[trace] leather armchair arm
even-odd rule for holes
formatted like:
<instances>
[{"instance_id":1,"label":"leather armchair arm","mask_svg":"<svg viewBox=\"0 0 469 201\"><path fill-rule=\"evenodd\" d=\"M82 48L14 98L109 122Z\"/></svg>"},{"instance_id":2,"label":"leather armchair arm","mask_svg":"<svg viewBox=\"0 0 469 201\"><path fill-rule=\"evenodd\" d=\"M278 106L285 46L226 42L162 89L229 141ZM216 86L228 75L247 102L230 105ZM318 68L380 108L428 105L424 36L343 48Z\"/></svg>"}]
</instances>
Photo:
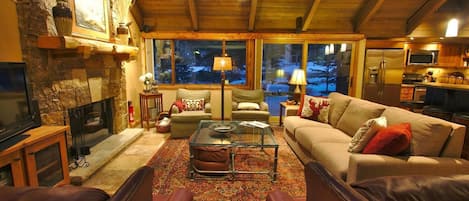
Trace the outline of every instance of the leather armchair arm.
<instances>
[{"instance_id":1,"label":"leather armchair arm","mask_svg":"<svg viewBox=\"0 0 469 201\"><path fill-rule=\"evenodd\" d=\"M152 201L152 193L153 177L154 169L148 166L143 166L135 171L132 175L130 175L127 179L114 194L109 201Z\"/></svg>"},{"instance_id":2,"label":"leather armchair arm","mask_svg":"<svg viewBox=\"0 0 469 201\"><path fill-rule=\"evenodd\" d=\"M307 201L325 201L323 200L331 201L364 201L368 199L366 199L349 185L344 182L339 178L336 177L326 170L322 165L317 162L309 162L305 167L305 175L307 191Z\"/></svg>"},{"instance_id":3,"label":"leather armchair arm","mask_svg":"<svg viewBox=\"0 0 469 201\"><path fill-rule=\"evenodd\" d=\"M171 196L169 197L168 201L192 201L193 199L193 193L190 191L186 189L177 189L177 190L173 192Z\"/></svg>"},{"instance_id":4,"label":"leather armchair arm","mask_svg":"<svg viewBox=\"0 0 469 201\"><path fill-rule=\"evenodd\" d=\"M278 190L274 190L276 191L269 192L268 197L267 195L266 201L294 201L294 200L288 193Z\"/></svg>"}]
</instances>

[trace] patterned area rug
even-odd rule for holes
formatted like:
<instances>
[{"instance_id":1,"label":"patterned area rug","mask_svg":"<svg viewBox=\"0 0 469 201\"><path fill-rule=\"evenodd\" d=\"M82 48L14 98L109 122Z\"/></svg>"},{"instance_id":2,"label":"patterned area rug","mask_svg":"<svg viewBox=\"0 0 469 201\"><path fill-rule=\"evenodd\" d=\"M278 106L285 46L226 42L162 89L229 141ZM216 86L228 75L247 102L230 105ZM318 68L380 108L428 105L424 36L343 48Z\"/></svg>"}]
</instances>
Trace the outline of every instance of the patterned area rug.
<instances>
[{"instance_id":1,"label":"patterned area rug","mask_svg":"<svg viewBox=\"0 0 469 201\"><path fill-rule=\"evenodd\" d=\"M178 188L189 188L195 195L194 200L214 200L218 201L227 200L265 200L267 193L275 189L279 189L286 192L295 197L306 197L306 192L303 169L302 163L298 160L285 141L282 136L282 128L274 127L274 131L276 139L279 144L278 161L278 174L277 181L272 183L269 175L253 174L242 174L236 175L235 180L230 181L228 176L211 176L197 175L196 179L192 181L187 177L188 173L189 158L188 139L169 139L148 163L148 165L155 168L155 174L153 194L169 194ZM239 150L240 155L236 156L237 168L250 170L255 169L263 169L271 166L273 158L273 149L266 148L263 152L259 149L247 149Z\"/></svg>"}]
</instances>

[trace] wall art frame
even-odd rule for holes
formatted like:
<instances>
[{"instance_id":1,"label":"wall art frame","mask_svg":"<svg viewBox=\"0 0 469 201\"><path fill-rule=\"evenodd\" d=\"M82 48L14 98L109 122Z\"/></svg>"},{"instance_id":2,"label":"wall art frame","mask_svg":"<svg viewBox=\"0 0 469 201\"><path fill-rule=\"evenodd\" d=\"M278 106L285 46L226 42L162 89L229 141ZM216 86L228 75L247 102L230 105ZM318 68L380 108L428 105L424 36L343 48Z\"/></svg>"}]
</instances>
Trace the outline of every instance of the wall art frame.
<instances>
[{"instance_id":1,"label":"wall art frame","mask_svg":"<svg viewBox=\"0 0 469 201\"><path fill-rule=\"evenodd\" d=\"M69 4L71 5L73 19L72 34L74 36L97 40L106 41L110 40L110 27L111 17L110 4L109 0L69 0Z\"/></svg>"}]
</instances>

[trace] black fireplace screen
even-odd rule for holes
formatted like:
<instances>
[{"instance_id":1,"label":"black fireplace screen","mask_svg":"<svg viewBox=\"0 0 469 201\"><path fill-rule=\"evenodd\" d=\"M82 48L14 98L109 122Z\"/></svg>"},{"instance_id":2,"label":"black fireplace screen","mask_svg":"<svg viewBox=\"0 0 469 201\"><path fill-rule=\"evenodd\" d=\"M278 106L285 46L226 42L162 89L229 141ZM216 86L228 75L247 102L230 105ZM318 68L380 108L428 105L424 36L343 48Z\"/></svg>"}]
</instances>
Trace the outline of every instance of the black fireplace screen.
<instances>
[{"instance_id":1,"label":"black fireplace screen","mask_svg":"<svg viewBox=\"0 0 469 201\"><path fill-rule=\"evenodd\" d=\"M71 157L76 158L80 156L86 155L90 154L90 148L94 146L108 137L113 133L112 116L112 98L74 108L68 110L70 119L70 125L72 137L72 145L69 150Z\"/></svg>"}]
</instances>

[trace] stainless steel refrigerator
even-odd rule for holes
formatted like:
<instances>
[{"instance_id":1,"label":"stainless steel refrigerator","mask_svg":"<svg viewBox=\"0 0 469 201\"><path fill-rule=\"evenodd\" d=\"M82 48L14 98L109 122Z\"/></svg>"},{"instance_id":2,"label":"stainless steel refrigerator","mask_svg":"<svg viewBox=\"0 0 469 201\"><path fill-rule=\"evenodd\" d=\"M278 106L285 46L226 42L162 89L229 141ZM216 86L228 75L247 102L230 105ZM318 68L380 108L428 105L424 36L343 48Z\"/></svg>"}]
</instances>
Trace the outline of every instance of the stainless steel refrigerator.
<instances>
[{"instance_id":1,"label":"stainless steel refrigerator","mask_svg":"<svg viewBox=\"0 0 469 201\"><path fill-rule=\"evenodd\" d=\"M400 106L400 93L402 76L405 66L405 51L402 49L367 49L366 52L363 86L364 86L362 98L368 100L382 104L392 106Z\"/></svg>"}]
</instances>

